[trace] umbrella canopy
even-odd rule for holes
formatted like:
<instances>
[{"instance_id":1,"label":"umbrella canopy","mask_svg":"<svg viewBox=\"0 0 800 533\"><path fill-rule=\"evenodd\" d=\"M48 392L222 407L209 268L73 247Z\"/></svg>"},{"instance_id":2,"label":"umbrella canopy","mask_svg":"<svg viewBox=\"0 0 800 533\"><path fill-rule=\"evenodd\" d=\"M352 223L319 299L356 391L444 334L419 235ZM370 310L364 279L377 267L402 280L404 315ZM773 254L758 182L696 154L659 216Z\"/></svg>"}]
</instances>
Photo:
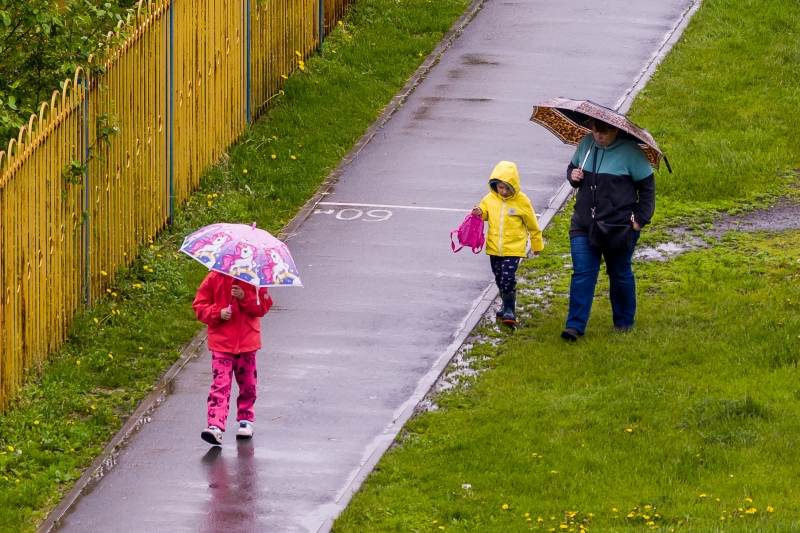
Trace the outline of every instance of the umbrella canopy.
<instances>
[{"instance_id":1,"label":"umbrella canopy","mask_svg":"<svg viewBox=\"0 0 800 533\"><path fill-rule=\"evenodd\" d=\"M235 278L258 287L291 286L301 287L302 284L293 260L286 245L267 232L256 228L256 224L249 225L220 223L204 227L185 238L181 251L203 264L210 269Z\"/></svg>"},{"instance_id":2,"label":"umbrella canopy","mask_svg":"<svg viewBox=\"0 0 800 533\"><path fill-rule=\"evenodd\" d=\"M661 158L663 158L668 170L672 172L668 161L649 132L633 123L622 114L588 100L574 100L563 98L552 98L536 106L530 120L543 126L553 133L564 143L577 146L583 137L592 131L584 124L591 118L597 119L618 128L637 141L644 152L653 168L659 168Z\"/></svg>"}]
</instances>

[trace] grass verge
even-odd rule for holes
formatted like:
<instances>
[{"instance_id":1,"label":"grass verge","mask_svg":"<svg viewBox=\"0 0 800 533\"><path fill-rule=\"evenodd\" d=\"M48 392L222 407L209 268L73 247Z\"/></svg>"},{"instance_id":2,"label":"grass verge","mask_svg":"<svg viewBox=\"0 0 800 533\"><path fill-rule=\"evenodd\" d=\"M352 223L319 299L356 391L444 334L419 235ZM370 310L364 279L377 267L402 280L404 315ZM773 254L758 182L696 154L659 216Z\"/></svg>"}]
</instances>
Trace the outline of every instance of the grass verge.
<instances>
[{"instance_id":1,"label":"grass verge","mask_svg":"<svg viewBox=\"0 0 800 533\"><path fill-rule=\"evenodd\" d=\"M730 232L704 249L685 253L667 262L636 262L639 299L636 329L629 335L612 334L607 278L602 274L587 336L574 344L558 339L566 317L569 280L568 208L546 232L547 245L540 258L523 264L530 281L519 298L530 314L512 337L485 326L467 359L479 374L460 377L458 385L434 397L439 409L414 418L333 527L335 532L434 531L797 531L800 527L800 501L791 487L798 474L800 390L797 385L800 348L798 231L748 234ZM714 212L747 210L780 196L795 197L800 154L792 145L800 104L798 61L800 34L795 0L766 3L705 0L684 36L632 107L631 118L649 128L671 158L675 174L657 173L659 209L643 241L652 244L668 238L666 226L688 222L700 231Z\"/></svg>"},{"instance_id":2,"label":"grass verge","mask_svg":"<svg viewBox=\"0 0 800 533\"><path fill-rule=\"evenodd\" d=\"M468 5L468 0L408 0L401 3L389 0L365 0L357 2L323 47L322 54L307 61L305 71L292 74L270 110L204 178L201 190L177 213L175 227L154 238L142 249L134 265L119 272L116 285L92 310L77 317L68 341L27 384L0 420L0 532L33 531L151 389L166 369L178 358L179 350L200 328L189 306L206 269L177 252L185 234L210 222L258 222L258 226L276 232L288 222L376 117Z\"/></svg>"}]
</instances>

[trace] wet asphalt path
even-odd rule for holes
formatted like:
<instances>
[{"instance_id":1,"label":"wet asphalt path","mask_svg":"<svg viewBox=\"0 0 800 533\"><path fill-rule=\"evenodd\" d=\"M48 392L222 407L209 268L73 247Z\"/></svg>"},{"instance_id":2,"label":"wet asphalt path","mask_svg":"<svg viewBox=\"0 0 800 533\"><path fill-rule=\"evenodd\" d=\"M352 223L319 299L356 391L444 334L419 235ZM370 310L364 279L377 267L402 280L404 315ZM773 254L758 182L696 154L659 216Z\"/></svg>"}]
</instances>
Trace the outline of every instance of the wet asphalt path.
<instances>
[{"instance_id":1,"label":"wet asphalt path","mask_svg":"<svg viewBox=\"0 0 800 533\"><path fill-rule=\"evenodd\" d=\"M58 530L73 532L315 532L338 510L337 503L375 445L454 338L458 328L492 280L486 256L450 252L449 233L487 190L486 181L494 165L503 158L518 163L524 189L540 214L563 183L566 164L573 150L528 120L534 103L556 96L591 99L610 106L616 106L692 1L490 0L403 106L348 167L333 191L288 242L307 289L274 289L275 307L264 320L264 348L259 353L260 387L254 440L237 444L229 427L222 450L209 448L198 436L205 423L205 403L210 377L210 357L206 349L178 375L175 390L119 454L117 464L93 490L77 502Z\"/></svg>"}]
</instances>

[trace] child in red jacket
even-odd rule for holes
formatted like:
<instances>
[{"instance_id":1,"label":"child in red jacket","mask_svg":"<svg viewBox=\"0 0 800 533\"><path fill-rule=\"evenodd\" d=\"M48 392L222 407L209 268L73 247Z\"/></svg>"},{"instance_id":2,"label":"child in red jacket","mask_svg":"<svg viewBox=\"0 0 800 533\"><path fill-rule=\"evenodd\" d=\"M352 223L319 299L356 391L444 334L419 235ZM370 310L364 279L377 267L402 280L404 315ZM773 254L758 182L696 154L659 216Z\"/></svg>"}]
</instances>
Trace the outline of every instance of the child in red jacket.
<instances>
[{"instance_id":1,"label":"child in red jacket","mask_svg":"<svg viewBox=\"0 0 800 533\"><path fill-rule=\"evenodd\" d=\"M254 406L257 395L257 376L256 353L261 347L260 320L269 310L273 303L265 288L261 288L257 296L255 287L246 283L241 283L232 277L211 271L198 290L193 305L197 318L208 326L208 346L212 353L212 365L213 379L208 399L208 428L201 433L201 438L212 445L221 445L228 414L233 373L239 386L239 395L237 399L237 438L249 438L253 436Z\"/></svg>"}]
</instances>

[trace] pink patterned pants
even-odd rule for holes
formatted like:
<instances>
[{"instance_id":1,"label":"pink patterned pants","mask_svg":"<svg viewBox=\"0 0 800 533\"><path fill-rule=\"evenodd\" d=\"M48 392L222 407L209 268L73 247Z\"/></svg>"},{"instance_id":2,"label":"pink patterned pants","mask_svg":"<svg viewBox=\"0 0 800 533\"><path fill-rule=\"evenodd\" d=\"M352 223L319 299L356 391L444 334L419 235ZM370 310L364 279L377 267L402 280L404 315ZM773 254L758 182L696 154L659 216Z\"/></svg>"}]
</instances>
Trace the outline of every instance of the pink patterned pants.
<instances>
[{"instance_id":1,"label":"pink patterned pants","mask_svg":"<svg viewBox=\"0 0 800 533\"><path fill-rule=\"evenodd\" d=\"M235 373L237 383L239 387L239 395L237 399L237 421L246 420L250 422L254 421L254 404L257 398L257 374L256 351L237 354L212 352L212 364L213 380L207 401L208 409L208 425L217 427L224 431L228 414L231 391L232 377Z\"/></svg>"}]
</instances>

